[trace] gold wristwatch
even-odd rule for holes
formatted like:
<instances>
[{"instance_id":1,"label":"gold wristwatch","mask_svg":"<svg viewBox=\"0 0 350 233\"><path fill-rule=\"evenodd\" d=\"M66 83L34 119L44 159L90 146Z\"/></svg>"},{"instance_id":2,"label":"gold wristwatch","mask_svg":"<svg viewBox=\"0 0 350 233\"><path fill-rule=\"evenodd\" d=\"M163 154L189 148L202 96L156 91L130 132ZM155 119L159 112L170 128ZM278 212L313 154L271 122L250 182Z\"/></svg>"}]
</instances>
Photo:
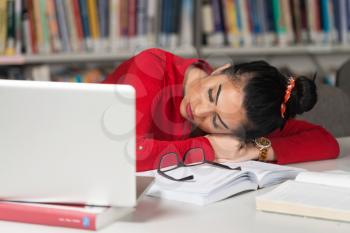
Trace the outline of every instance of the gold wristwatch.
<instances>
[{"instance_id":1,"label":"gold wristwatch","mask_svg":"<svg viewBox=\"0 0 350 233\"><path fill-rule=\"evenodd\" d=\"M254 140L255 145L259 150L259 155L258 160L261 161L266 161L267 159L268 150L271 146L271 141L268 139L264 137L261 137Z\"/></svg>"}]
</instances>

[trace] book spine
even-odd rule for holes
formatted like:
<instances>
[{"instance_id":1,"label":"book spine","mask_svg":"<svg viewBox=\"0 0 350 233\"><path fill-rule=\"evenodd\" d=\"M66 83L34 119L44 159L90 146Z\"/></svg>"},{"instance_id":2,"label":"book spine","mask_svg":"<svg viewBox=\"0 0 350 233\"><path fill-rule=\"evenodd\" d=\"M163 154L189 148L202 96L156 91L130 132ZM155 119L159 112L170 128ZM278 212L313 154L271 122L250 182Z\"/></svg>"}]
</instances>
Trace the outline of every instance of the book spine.
<instances>
[{"instance_id":1,"label":"book spine","mask_svg":"<svg viewBox=\"0 0 350 233\"><path fill-rule=\"evenodd\" d=\"M23 39L24 39L22 44L23 46L23 51L28 54L34 53L33 52L33 50L31 46L31 38L29 21L28 4L29 1L24 1L23 4L22 24L23 28L22 27L23 33Z\"/></svg>"},{"instance_id":2,"label":"book spine","mask_svg":"<svg viewBox=\"0 0 350 233\"><path fill-rule=\"evenodd\" d=\"M128 18L128 1L125 1L121 0L120 5L120 36L121 34L120 47L122 48L126 48L128 43Z\"/></svg>"},{"instance_id":3,"label":"book spine","mask_svg":"<svg viewBox=\"0 0 350 233\"><path fill-rule=\"evenodd\" d=\"M112 51L116 51L117 49L117 44L116 40L117 36L117 33L119 33L119 24L117 20L117 15L119 12L118 10L117 12L118 6L118 0L111 0L109 4L109 40L110 48Z\"/></svg>"},{"instance_id":4,"label":"book spine","mask_svg":"<svg viewBox=\"0 0 350 233\"><path fill-rule=\"evenodd\" d=\"M300 7L299 0L293 0L292 3L292 8L293 16L294 26L293 24L294 30L294 40L295 44L301 43L302 39L301 32L301 22Z\"/></svg>"},{"instance_id":5,"label":"book spine","mask_svg":"<svg viewBox=\"0 0 350 233\"><path fill-rule=\"evenodd\" d=\"M261 27L258 16L259 15L259 11L257 7L257 1L255 0L250 0L248 1L250 8L249 14L252 26L253 44L257 46L261 45Z\"/></svg>"},{"instance_id":6,"label":"book spine","mask_svg":"<svg viewBox=\"0 0 350 233\"><path fill-rule=\"evenodd\" d=\"M304 1L300 1L299 7L300 7L301 26L301 39L303 44L305 44L309 43L310 40L308 32L307 23L307 14L309 14L310 13L306 11L306 2Z\"/></svg>"},{"instance_id":7,"label":"book spine","mask_svg":"<svg viewBox=\"0 0 350 233\"><path fill-rule=\"evenodd\" d=\"M176 49L179 45L179 39L180 13L182 2L183 1L172 0L172 10L171 25L170 29L169 48L172 49Z\"/></svg>"},{"instance_id":8,"label":"book spine","mask_svg":"<svg viewBox=\"0 0 350 233\"><path fill-rule=\"evenodd\" d=\"M22 4L22 0L15 0L15 52L17 55L21 54L22 46L22 32L23 28L22 23L23 22L22 17L22 11L23 7Z\"/></svg>"},{"instance_id":9,"label":"book spine","mask_svg":"<svg viewBox=\"0 0 350 233\"><path fill-rule=\"evenodd\" d=\"M203 27L202 30L204 43L205 45L209 45L209 41L208 41L210 36L214 31L214 26L212 10L210 2L208 0L203 2L201 13L201 18Z\"/></svg>"},{"instance_id":10,"label":"book spine","mask_svg":"<svg viewBox=\"0 0 350 233\"><path fill-rule=\"evenodd\" d=\"M226 31L228 43L228 45L232 46L233 40L233 31L234 29L232 15L233 10L232 9L232 1L230 0L224 0L222 1L223 15L224 16L223 18L225 22L226 27Z\"/></svg>"},{"instance_id":11,"label":"book spine","mask_svg":"<svg viewBox=\"0 0 350 233\"><path fill-rule=\"evenodd\" d=\"M348 39L347 28L347 19L346 4L346 0L338 0L338 6L334 6L339 8L339 20L340 28L338 29L339 31L340 43L344 45L347 44Z\"/></svg>"},{"instance_id":12,"label":"book spine","mask_svg":"<svg viewBox=\"0 0 350 233\"><path fill-rule=\"evenodd\" d=\"M50 40L50 36L48 24L47 17L47 6L46 8L47 1L45 0L40 0L39 4L40 18L40 23L42 28L43 38L43 53L51 53Z\"/></svg>"},{"instance_id":13,"label":"book spine","mask_svg":"<svg viewBox=\"0 0 350 233\"><path fill-rule=\"evenodd\" d=\"M222 15L222 11L221 7L220 0L212 0L213 19L214 21L214 32L210 39L209 40L211 45L218 47L223 46L225 42L225 29Z\"/></svg>"},{"instance_id":14,"label":"book spine","mask_svg":"<svg viewBox=\"0 0 350 233\"><path fill-rule=\"evenodd\" d=\"M267 26L266 10L265 5L265 1L267 0L259 0L256 2L257 6L257 18L260 25L261 35L261 42L260 42L262 46L266 46L266 42ZM289 13L290 15L290 12Z\"/></svg>"},{"instance_id":15,"label":"book spine","mask_svg":"<svg viewBox=\"0 0 350 233\"><path fill-rule=\"evenodd\" d=\"M88 17L92 41L93 41L93 48L96 52L97 51L99 47L100 31L98 20L97 9L97 5L96 0L87 0Z\"/></svg>"},{"instance_id":16,"label":"book spine","mask_svg":"<svg viewBox=\"0 0 350 233\"><path fill-rule=\"evenodd\" d=\"M32 51L34 54L38 53L37 41L36 36L36 29L35 22L34 9L33 0L27 0L28 6L28 11L29 25L29 29L31 37L30 39Z\"/></svg>"},{"instance_id":17,"label":"book spine","mask_svg":"<svg viewBox=\"0 0 350 233\"><path fill-rule=\"evenodd\" d=\"M315 44L317 40L316 35L317 31L316 26L317 15L316 14L316 3L314 0L310 0L308 1L306 6L308 14L307 15L307 24L308 32L310 40L309 42L312 44Z\"/></svg>"},{"instance_id":18,"label":"book spine","mask_svg":"<svg viewBox=\"0 0 350 233\"><path fill-rule=\"evenodd\" d=\"M180 37L180 41L181 47L185 48L189 48L193 47L193 39L194 41L193 35L194 29L193 25L194 25L193 21L194 15L194 1L190 0L182 0L181 9L180 8L181 14L181 18ZM209 9L209 13L211 13L210 10L212 9ZM209 22L209 24L211 23L213 22Z\"/></svg>"},{"instance_id":19,"label":"book spine","mask_svg":"<svg viewBox=\"0 0 350 233\"><path fill-rule=\"evenodd\" d=\"M327 0L320 0L321 12L321 17L323 36L323 44L327 44L330 43L330 27L329 10L329 1Z\"/></svg>"},{"instance_id":20,"label":"book spine","mask_svg":"<svg viewBox=\"0 0 350 233\"><path fill-rule=\"evenodd\" d=\"M36 36L36 45L38 49L38 53L43 53L44 51L44 43L43 34L43 30L41 22L40 5L40 4L39 0L33 0L33 11L34 21Z\"/></svg>"},{"instance_id":21,"label":"book spine","mask_svg":"<svg viewBox=\"0 0 350 233\"><path fill-rule=\"evenodd\" d=\"M43 207L27 206L14 203L0 203L0 219L7 221L12 221L28 223L45 225L65 227L83 229L92 230L96 230L96 216L92 214L69 210L48 208Z\"/></svg>"},{"instance_id":22,"label":"book spine","mask_svg":"<svg viewBox=\"0 0 350 233\"><path fill-rule=\"evenodd\" d=\"M286 30L286 44L289 45L293 44L295 40L294 35L292 21L292 17L290 5L290 2L286 1L281 1L281 9L284 14L282 14Z\"/></svg>"},{"instance_id":23,"label":"book spine","mask_svg":"<svg viewBox=\"0 0 350 233\"><path fill-rule=\"evenodd\" d=\"M252 42L251 29L249 19L249 13L248 2L245 0L239 0L237 1L238 5L237 6L240 13L241 30L243 45L245 47L250 47L252 46Z\"/></svg>"},{"instance_id":24,"label":"book spine","mask_svg":"<svg viewBox=\"0 0 350 233\"><path fill-rule=\"evenodd\" d=\"M61 44L58 27L57 18L56 13L54 0L47 0L47 16L49 28L50 35L51 41L51 47L53 52L60 52L61 50Z\"/></svg>"},{"instance_id":25,"label":"book spine","mask_svg":"<svg viewBox=\"0 0 350 233\"><path fill-rule=\"evenodd\" d=\"M84 38L85 46L86 51L90 51L94 48L93 47L91 36L89 21L87 4L86 0L79 0L80 15L81 17L82 26Z\"/></svg>"},{"instance_id":26,"label":"book spine","mask_svg":"<svg viewBox=\"0 0 350 233\"><path fill-rule=\"evenodd\" d=\"M160 25L159 42L159 46L163 47L167 47L167 30L169 18L170 18L168 12L167 12L169 8L168 6L169 4L169 0L161 0L161 3L160 8L161 6L160 14L161 16Z\"/></svg>"},{"instance_id":27,"label":"book spine","mask_svg":"<svg viewBox=\"0 0 350 233\"><path fill-rule=\"evenodd\" d=\"M136 23L136 0L129 0L128 3L128 38L129 48L132 49L136 47L137 46L136 41L136 30L137 32Z\"/></svg>"},{"instance_id":28,"label":"book spine","mask_svg":"<svg viewBox=\"0 0 350 233\"><path fill-rule=\"evenodd\" d=\"M81 47L78 40L77 31L74 14L73 9L73 2L70 0L66 0L64 3L65 8L66 12L67 20L68 23L67 24L70 40L71 42L72 50L77 52L80 51Z\"/></svg>"},{"instance_id":29,"label":"book spine","mask_svg":"<svg viewBox=\"0 0 350 233\"><path fill-rule=\"evenodd\" d=\"M55 0L56 12L57 15L59 28L60 36L62 40L62 46L64 51L66 52L70 52L71 50L71 46L69 37L69 33L67 24L68 24L66 15L65 8L63 0Z\"/></svg>"},{"instance_id":30,"label":"book spine","mask_svg":"<svg viewBox=\"0 0 350 233\"><path fill-rule=\"evenodd\" d=\"M147 45L148 47L152 47L156 46L156 42L157 28L158 20L157 13L158 15L157 9L159 2L159 0L148 0L147 11Z\"/></svg>"},{"instance_id":31,"label":"book spine","mask_svg":"<svg viewBox=\"0 0 350 233\"><path fill-rule=\"evenodd\" d=\"M79 5L79 0L73 0L73 11L75 26L77 34L77 38L79 47L78 49L81 51L85 50L84 49L84 36L82 23L80 10Z\"/></svg>"},{"instance_id":32,"label":"book spine","mask_svg":"<svg viewBox=\"0 0 350 233\"><path fill-rule=\"evenodd\" d=\"M328 13L329 17L330 33L330 43L333 44L337 42L337 34L338 28L336 28L340 25L336 25L335 18L336 17L335 13L334 4L334 0L329 0L329 6ZM337 9L337 14L339 14L338 10Z\"/></svg>"},{"instance_id":33,"label":"book spine","mask_svg":"<svg viewBox=\"0 0 350 233\"><path fill-rule=\"evenodd\" d=\"M4 54L6 46L7 32L7 1L0 1L0 54Z\"/></svg>"},{"instance_id":34,"label":"book spine","mask_svg":"<svg viewBox=\"0 0 350 233\"><path fill-rule=\"evenodd\" d=\"M100 48L104 51L107 49L108 45L108 40L107 40L109 32L108 33L109 28L108 26L109 20L108 22L109 17L108 2L108 0L99 0L98 3L98 13L100 32Z\"/></svg>"},{"instance_id":35,"label":"book spine","mask_svg":"<svg viewBox=\"0 0 350 233\"><path fill-rule=\"evenodd\" d=\"M7 39L5 53L6 56L10 56L15 55L15 8L15 4L14 0L7 0Z\"/></svg>"},{"instance_id":36,"label":"book spine","mask_svg":"<svg viewBox=\"0 0 350 233\"><path fill-rule=\"evenodd\" d=\"M285 24L283 20L281 9L281 5L279 0L273 0L272 3L273 12L275 29L276 34L277 38L277 44L281 46L285 46L287 44L286 35L286 29Z\"/></svg>"},{"instance_id":37,"label":"book spine","mask_svg":"<svg viewBox=\"0 0 350 233\"><path fill-rule=\"evenodd\" d=\"M264 8L265 8L266 15L265 15L267 23L267 29L265 37L267 46L273 46L274 44L275 29L274 24L274 19L272 7L272 0L265 0Z\"/></svg>"},{"instance_id":38,"label":"book spine","mask_svg":"<svg viewBox=\"0 0 350 233\"><path fill-rule=\"evenodd\" d=\"M347 15L346 20L347 29L348 41L346 42L350 43L350 1L346 1L346 17Z\"/></svg>"}]
</instances>

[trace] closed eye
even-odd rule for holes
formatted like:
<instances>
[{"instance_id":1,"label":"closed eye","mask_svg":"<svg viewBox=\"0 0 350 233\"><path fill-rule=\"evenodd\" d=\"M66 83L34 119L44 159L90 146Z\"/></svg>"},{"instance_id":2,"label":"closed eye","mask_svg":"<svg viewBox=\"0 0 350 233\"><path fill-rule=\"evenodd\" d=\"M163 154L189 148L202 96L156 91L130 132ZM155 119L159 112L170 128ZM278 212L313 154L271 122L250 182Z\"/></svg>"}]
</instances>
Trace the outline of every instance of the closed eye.
<instances>
[{"instance_id":1,"label":"closed eye","mask_svg":"<svg viewBox=\"0 0 350 233\"><path fill-rule=\"evenodd\" d=\"M218 128L219 126L216 122L217 115L215 114L212 119L212 121L214 128Z\"/></svg>"},{"instance_id":2,"label":"closed eye","mask_svg":"<svg viewBox=\"0 0 350 233\"><path fill-rule=\"evenodd\" d=\"M208 94L209 100L210 102L214 102L213 94L211 93L213 93L213 89L211 88L208 89Z\"/></svg>"}]
</instances>

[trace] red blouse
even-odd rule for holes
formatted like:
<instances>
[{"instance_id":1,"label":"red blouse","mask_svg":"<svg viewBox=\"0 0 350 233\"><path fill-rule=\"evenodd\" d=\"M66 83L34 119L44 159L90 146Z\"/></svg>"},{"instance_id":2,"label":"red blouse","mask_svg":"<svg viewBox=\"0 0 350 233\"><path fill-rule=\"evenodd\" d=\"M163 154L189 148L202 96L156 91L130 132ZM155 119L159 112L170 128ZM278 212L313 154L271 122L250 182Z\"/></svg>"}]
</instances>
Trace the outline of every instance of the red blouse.
<instances>
[{"instance_id":1,"label":"red blouse","mask_svg":"<svg viewBox=\"0 0 350 233\"><path fill-rule=\"evenodd\" d=\"M136 90L136 136L136 159L137 171L143 171L157 168L160 158L164 154L168 152L177 152L181 157L189 148L196 147L203 147L207 160L215 160L215 155L210 143L204 136L194 137L190 137L191 124L182 117L179 110L181 101L183 97L183 81L186 70L190 65L194 64L211 73L212 68L204 61L196 58L188 59L180 57L166 51L159 49L147 49L124 62L113 71L103 82L106 84L131 84ZM266 137L271 140L273 149L278 163L282 164L336 158L339 153L339 146L337 142L331 134L321 127L310 123L298 120L289 120L282 131L277 130Z\"/></svg>"}]
</instances>

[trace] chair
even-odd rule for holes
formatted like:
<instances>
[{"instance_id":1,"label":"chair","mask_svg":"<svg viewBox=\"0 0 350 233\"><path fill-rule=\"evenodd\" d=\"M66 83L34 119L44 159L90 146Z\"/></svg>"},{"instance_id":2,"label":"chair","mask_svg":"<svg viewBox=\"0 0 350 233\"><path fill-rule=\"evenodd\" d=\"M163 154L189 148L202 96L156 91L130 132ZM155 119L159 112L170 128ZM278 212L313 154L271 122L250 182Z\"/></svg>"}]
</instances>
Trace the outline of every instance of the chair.
<instances>
[{"instance_id":1,"label":"chair","mask_svg":"<svg viewBox=\"0 0 350 233\"><path fill-rule=\"evenodd\" d=\"M342 90L350 97L350 60L347 60L338 70L336 76L336 86L340 88Z\"/></svg>"},{"instance_id":2,"label":"chair","mask_svg":"<svg viewBox=\"0 0 350 233\"><path fill-rule=\"evenodd\" d=\"M312 110L301 115L297 119L302 119L315 124L320 125L326 129L330 132L336 137L350 136L350 97L342 90L336 87L335 87L319 83L317 85L318 101Z\"/></svg>"}]
</instances>

